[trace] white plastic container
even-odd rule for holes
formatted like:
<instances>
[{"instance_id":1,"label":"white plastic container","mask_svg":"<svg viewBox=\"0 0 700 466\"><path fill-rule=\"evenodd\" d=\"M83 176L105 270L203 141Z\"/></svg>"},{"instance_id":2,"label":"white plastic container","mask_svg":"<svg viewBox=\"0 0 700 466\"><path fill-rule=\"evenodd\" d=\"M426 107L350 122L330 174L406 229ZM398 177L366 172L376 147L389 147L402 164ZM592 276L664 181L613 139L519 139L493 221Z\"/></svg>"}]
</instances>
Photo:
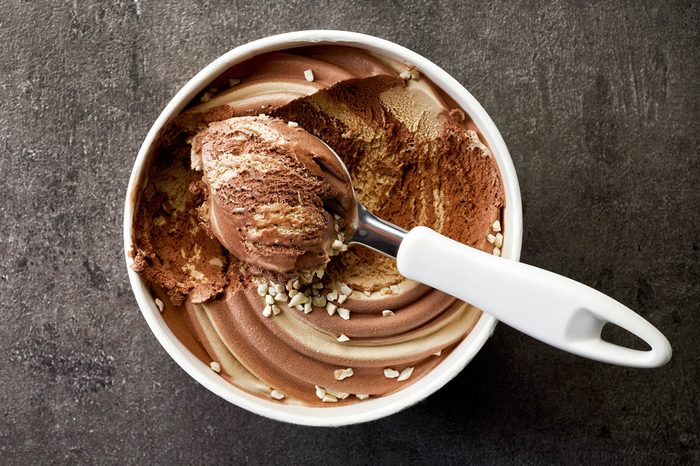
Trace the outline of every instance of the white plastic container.
<instances>
[{"instance_id":1,"label":"white plastic container","mask_svg":"<svg viewBox=\"0 0 700 466\"><path fill-rule=\"evenodd\" d=\"M232 66L262 53L309 45L331 44L352 46L414 65L461 106L476 124L492 151L501 173L506 199L504 218L506 240L502 253L503 257L519 260L522 236L522 215L519 185L509 152L501 135L488 114L470 93L444 70L420 55L394 43L371 36L350 32L327 30L309 30L272 36L242 45L221 56L202 70L185 85L168 104L152 126L139 151L130 178L124 211L124 245L127 264L131 263L128 253L132 245L132 225L139 182L159 133L170 120L179 114L188 103L214 79ZM253 396L227 382L194 356L177 339L164 321L144 280L128 266L128 274L137 302L151 330L168 353L188 374L215 394L234 404L257 414L281 421L312 426L337 426L364 422L387 416L419 402L440 388L458 374L472 359L491 335L497 322L493 316L483 314L471 332L435 369L418 381L394 394L345 406L321 407L291 406Z\"/></svg>"}]
</instances>

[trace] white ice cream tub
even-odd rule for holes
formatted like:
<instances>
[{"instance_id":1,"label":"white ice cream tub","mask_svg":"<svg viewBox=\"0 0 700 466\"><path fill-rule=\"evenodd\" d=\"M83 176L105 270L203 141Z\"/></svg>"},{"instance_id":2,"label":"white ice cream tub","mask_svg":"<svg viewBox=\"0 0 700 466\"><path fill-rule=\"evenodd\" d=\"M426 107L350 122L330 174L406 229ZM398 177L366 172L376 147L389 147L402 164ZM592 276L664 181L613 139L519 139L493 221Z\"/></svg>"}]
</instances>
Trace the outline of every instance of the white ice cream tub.
<instances>
[{"instance_id":1,"label":"white ice cream tub","mask_svg":"<svg viewBox=\"0 0 700 466\"><path fill-rule=\"evenodd\" d=\"M522 212L519 185L510 154L500 133L487 113L475 98L458 82L438 66L420 55L392 42L364 34L330 30L311 30L287 33L264 38L239 46L219 57L193 77L170 101L150 129L138 153L129 182L124 210L124 248L130 282L139 307L151 330L168 354L195 380L220 397L251 412L280 421L313 426L338 426L364 422L388 416L421 401L439 389L459 373L474 357L494 331L497 320L488 314L483 314L467 337L434 369L418 381L393 394L352 404L327 407L309 407L289 405L256 397L228 383L192 354L175 336L162 317L144 280L130 266L129 252L132 246L132 230L140 180L158 136L168 122L180 113L190 101L216 78L231 67L259 54L308 45L331 44L352 46L413 65L461 106L478 127L492 151L501 173L506 200L504 215L504 227L506 239L502 252L503 257L518 261L520 255L522 236Z\"/></svg>"}]
</instances>

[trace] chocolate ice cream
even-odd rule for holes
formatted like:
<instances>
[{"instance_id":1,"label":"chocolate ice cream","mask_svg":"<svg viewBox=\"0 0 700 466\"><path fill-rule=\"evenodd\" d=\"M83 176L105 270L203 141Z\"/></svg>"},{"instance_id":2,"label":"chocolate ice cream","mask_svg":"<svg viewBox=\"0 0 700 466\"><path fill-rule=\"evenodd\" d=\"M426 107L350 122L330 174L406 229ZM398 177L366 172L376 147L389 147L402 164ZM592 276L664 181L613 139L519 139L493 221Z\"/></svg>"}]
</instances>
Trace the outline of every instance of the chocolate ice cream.
<instances>
[{"instance_id":1,"label":"chocolate ice cream","mask_svg":"<svg viewBox=\"0 0 700 466\"><path fill-rule=\"evenodd\" d=\"M233 222L210 237L207 232L213 225L200 217L201 205L211 205L201 171L191 169L189 139L197 152L197 133L225 125L228 118L265 114L285 122L292 121L325 142L339 154L349 169L358 199L377 215L404 228L424 225L461 242L489 252L507 239L507 225L501 225L504 194L497 165L468 115L413 67L347 46L314 46L260 55L223 73L165 132L152 158L148 177L144 181L134 231L134 266L146 278L154 294L164 303L163 318L188 349L232 384L255 395L283 403L325 406L334 403L348 403L390 394L414 382L437 365L467 336L481 315L481 311L450 296L401 277L392 260L361 247L351 247L344 254L333 256L324 271L285 282L272 279L230 253L224 229L236 232L242 223ZM234 189L244 190L254 178L248 173ZM327 232L319 215L311 230Z\"/></svg>"},{"instance_id":2,"label":"chocolate ice cream","mask_svg":"<svg viewBox=\"0 0 700 466\"><path fill-rule=\"evenodd\" d=\"M255 117L236 117L211 124L192 139L192 164L195 169L202 170L208 198L201 211L204 220L221 244L238 259L265 270L286 274L313 271L324 266L339 249L332 247L343 243L338 238L339 232L349 224L354 211L354 196L343 169L335 156L325 144L305 131L295 122L287 122L263 115Z\"/></svg>"}]
</instances>

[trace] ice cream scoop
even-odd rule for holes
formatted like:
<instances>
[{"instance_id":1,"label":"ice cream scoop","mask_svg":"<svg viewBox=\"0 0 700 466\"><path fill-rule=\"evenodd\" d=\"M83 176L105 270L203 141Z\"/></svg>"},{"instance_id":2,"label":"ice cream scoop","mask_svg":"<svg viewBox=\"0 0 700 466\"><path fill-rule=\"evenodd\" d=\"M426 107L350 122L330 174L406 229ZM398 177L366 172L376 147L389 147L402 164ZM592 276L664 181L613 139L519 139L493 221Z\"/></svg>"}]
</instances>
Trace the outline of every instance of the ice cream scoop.
<instances>
[{"instance_id":1,"label":"ice cream scoop","mask_svg":"<svg viewBox=\"0 0 700 466\"><path fill-rule=\"evenodd\" d=\"M326 145L294 123L261 115L254 117L236 117L210 124L208 128L197 134L192 141L192 168L202 169L207 195L202 214L216 238L233 254L243 261L265 270L285 274L321 268L337 250L338 236L355 211L352 189L345 179L344 165L339 165L336 155Z\"/></svg>"},{"instance_id":2,"label":"ice cream scoop","mask_svg":"<svg viewBox=\"0 0 700 466\"><path fill-rule=\"evenodd\" d=\"M656 367L664 365L671 358L671 347L664 335L646 320L619 302L588 286L549 271L489 254L457 242L426 227L418 226L408 232L375 216L360 203L355 201L356 209L351 219L352 232L349 243L364 246L396 259L399 272L406 277L431 286L476 306L510 326L530 336L560 349L595 360L632 367ZM646 351L636 350L611 343L600 338L605 323L615 324L643 339L651 348ZM329 151L337 156L337 165L343 167L346 183L352 188L352 182L348 171L340 157L329 147Z\"/></svg>"}]
</instances>

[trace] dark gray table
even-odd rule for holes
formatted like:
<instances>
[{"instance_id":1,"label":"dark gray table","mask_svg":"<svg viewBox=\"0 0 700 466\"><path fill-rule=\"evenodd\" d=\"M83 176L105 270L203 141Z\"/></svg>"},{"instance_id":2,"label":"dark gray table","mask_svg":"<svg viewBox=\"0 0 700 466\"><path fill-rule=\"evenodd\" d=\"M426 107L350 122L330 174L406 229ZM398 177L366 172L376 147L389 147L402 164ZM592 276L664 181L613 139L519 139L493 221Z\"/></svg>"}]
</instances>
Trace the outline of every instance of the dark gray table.
<instances>
[{"instance_id":1,"label":"dark gray table","mask_svg":"<svg viewBox=\"0 0 700 466\"><path fill-rule=\"evenodd\" d=\"M2 197L0 204L0 290L3 306L0 334L0 462L4 464L55 463L231 463L540 464L544 463L617 464L699 463L699 262L700 9L697 2L528 2L518 5L483 2L252 2L106 1L40 2L15 0L0 2L0 114ZM297 427L270 421L229 405L192 381L161 349L141 317L127 281L121 247L122 202L130 169L139 145L161 108L196 71L230 48L259 37L295 29L345 28L390 39L424 54L450 72L472 92L492 116L510 148L520 178L525 212L524 260L588 283L630 305L665 332L674 346L675 357L660 370L632 370L591 362L551 349L502 325L476 358L453 382L418 406L378 422L334 430Z\"/></svg>"}]
</instances>

